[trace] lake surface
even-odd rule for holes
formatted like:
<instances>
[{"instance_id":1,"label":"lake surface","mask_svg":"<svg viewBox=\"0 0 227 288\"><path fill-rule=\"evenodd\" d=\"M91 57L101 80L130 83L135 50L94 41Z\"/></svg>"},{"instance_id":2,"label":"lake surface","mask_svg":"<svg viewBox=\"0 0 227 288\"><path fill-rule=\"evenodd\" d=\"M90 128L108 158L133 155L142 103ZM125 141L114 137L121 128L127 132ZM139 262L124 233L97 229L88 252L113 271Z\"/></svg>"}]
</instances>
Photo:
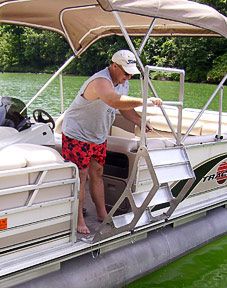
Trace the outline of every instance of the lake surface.
<instances>
[{"instance_id":1,"label":"lake surface","mask_svg":"<svg viewBox=\"0 0 227 288\"><path fill-rule=\"evenodd\" d=\"M129 288L209 288L227 288L227 237L224 237L164 267L157 271L127 286ZM50 75L44 74L34 74L0 73L0 95L17 97L27 103L34 96L50 77ZM34 102L28 110L29 115L35 108L41 108L47 111L53 116L58 115L60 111L60 102L59 81L57 78L44 93L42 93ZM202 85L185 83L185 107L201 108L215 89L216 85L210 85L206 84ZM64 76L64 105L66 109L74 98L81 85L88 77ZM178 82L170 82L160 83L160 81L155 81L154 84L160 96L166 100L177 100L179 88ZM140 98L140 80L131 80L131 90L130 94ZM210 108L216 111L218 106L218 97ZM227 112L227 101L224 101L223 110Z\"/></svg>"},{"instance_id":2,"label":"lake surface","mask_svg":"<svg viewBox=\"0 0 227 288\"><path fill-rule=\"evenodd\" d=\"M127 288L227 288L227 237L225 236L187 255L149 275L127 286Z\"/></svg>"},{"instance_id":3,"label":"lake surface","mask_svg":"<svg viewBox=\"0 0 227 288\"><path fill-rule=\"evenodd\" d=\"M49 79L52 75L44 74L18 73L0 73L0 96L9 96L16 97L22 100L27 104L29 101ZM32 104L28 110L29 113L37 108L41 108L47 111L53 116L55 116L59 114L61 108L59 78L56 78L51 84ZM202 108L215 89L216 85L189 83L185 83L185 88L184 107L197 108ZM70 104L83 83L88 78L81 76L72 76L68 75L63 77L64 95L64 107L67 108ZM163 100L170 101L178 101L179 89L179 82L161 81L154 81L153 84L158 94ZM137 97L141 97L141 85L140 80L130 80L130 95ZM209 107L210 110L218 110L218 97L216 97ZM223 101L223 111L227 111L227 101Z\"/></svg>"}]
</instances>

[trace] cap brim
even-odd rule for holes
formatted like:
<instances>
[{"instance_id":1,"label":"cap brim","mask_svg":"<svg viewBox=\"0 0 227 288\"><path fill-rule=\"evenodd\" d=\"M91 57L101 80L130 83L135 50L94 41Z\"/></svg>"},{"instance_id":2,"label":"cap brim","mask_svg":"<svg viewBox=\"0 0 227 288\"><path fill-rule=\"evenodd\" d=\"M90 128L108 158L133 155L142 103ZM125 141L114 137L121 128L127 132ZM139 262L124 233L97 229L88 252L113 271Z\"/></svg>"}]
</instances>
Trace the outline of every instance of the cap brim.
<instances>
[{"instance_id":1,"label":"cap brim","mask_svg":"<svg viewBox=\"0 0 227 288\"><path fill-rule=\"evenodd\" d=\"M131 75L138 74L140 74L140 72L136 66L137 65L131 65L133 66L126 65L128 66L123 66L121 67L125 70L124 71Z\"/></svg>"}]
</instances>

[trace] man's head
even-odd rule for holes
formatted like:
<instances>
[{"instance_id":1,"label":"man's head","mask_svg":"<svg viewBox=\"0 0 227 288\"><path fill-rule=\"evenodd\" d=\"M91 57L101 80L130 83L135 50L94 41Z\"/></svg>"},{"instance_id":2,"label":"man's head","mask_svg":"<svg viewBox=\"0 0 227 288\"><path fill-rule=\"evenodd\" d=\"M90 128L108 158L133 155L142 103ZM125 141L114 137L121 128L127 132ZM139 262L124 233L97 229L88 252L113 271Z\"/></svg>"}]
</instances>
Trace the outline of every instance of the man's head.
<instances>
[{"instance_id":1,"label":"man's head","mask_svg":"<svg viewBox=\"0 0 227 288\"><path fill-rule=\"evenodd\" d=\"M117 64L118 65L128 74L132 76L132 75L136 74L140 74L140 72L137 67L136 64L136 60L135 56L131 51L127 50L118 50L112 57L112 62Z\"/></svg>"},{"instance_id":2,"label":"man's head","mask_svg":"<svg viewBox=\"0 0 227 288\"><path fill-rule=\"evenodd\" d=\"M128 80L135 74L140 74L140 72L137 67L136 64L136 60L135 56L131 51L127 50L118 50L112 57L111 72L111 76L115 84L122 84L127 80Z\"/></svg>"}]
</instances>

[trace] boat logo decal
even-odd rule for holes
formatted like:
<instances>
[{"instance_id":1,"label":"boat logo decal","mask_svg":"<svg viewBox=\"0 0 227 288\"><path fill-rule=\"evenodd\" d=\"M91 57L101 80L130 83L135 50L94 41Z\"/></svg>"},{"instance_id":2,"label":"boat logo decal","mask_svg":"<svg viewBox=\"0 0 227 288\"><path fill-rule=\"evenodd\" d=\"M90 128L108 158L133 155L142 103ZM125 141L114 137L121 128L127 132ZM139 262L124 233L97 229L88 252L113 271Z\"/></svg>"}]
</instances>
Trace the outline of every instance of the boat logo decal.
<instances>
[{"instance_id":1,"label":"boat logo decal","mask_svg":"<svg viewBox=\"0 0 227 288\"><path fill-rule=\"evenodd\" d=\"M8 228L7 218L1 218L0 221L0 230L4 230Z\"/></svg>"},{"instance_id":2,"label":"boat logo decal","mask_svg":"<svg viewBox=\"0 0 227 288\"><path fill-rule=\"evenodd\" d=\"M195 181L189 190L185 198L191 193L196 186L202 183L207 183L207 181L215 180L220 185L224 183L226 181L227 177L227 162L226 160L227 156L225 153L224 155L220 155L203 163L199 166L194 168L194 172L196 177ZM185 184L187 180L181 180L171 189L172 191L173 196L176 197L179 193ZM215 172L211 172L212 170L217 164L218 166Z\"/></svg>"},{"instance_id":3,"label":"boat logo decal","mask_svg":"<svg viewBox=\"0 0 227 288\"><path fill-rule=\"evenodd\" d=\"M214 180L216 180L218 184L222 184L226 181L227 177L227 162L225 161L226 162L222 162L217 168L217 169L216 173L215 173L208 175L204 176L203 178L203 182Z\"/></svg>"}]
</instances>

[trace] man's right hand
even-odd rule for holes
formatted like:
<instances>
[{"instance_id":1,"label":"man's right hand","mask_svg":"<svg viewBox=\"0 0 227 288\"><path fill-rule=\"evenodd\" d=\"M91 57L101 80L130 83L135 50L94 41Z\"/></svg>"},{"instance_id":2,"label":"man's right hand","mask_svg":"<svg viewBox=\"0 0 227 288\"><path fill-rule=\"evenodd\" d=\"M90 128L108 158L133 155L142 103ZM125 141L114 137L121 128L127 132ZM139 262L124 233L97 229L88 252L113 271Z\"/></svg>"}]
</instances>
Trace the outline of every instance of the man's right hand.
<instances>
[{"instance_id":1,"label":"man's right hand","mask_svg":"<svg viewBox=\"0 0 227 288\"><path fill-rule=\"evenodd\" d=\"M162 99L155 97L151 97L147 99L147 106L159 106L159 108L162 104Z\"/></svg>"}]
</instances>

